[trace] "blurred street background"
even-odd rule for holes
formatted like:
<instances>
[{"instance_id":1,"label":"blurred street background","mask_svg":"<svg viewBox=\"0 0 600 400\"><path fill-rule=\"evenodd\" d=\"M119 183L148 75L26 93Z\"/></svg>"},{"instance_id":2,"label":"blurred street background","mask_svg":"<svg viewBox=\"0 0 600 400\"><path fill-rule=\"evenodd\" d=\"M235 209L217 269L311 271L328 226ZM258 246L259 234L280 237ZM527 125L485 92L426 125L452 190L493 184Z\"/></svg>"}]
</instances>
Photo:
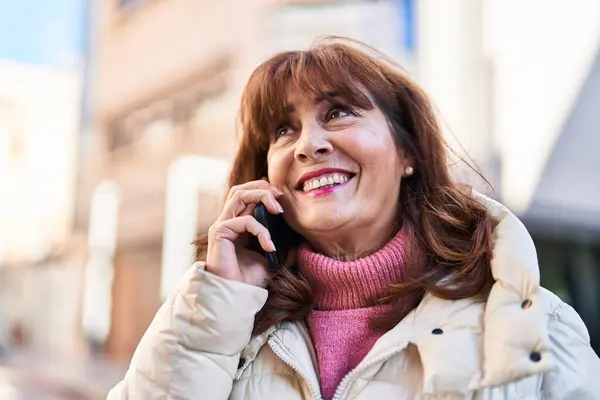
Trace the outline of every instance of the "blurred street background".
<instances>
[{"instance_id":1,"label":"blurred street background","mask_svg":"<svg viewBox=\"0 0 600 400\"><path fill-rule=\"evenodd\" d=\"M467 153L494 187L490 191L458 162L454 172L509 206L527 225L537 245L543 284L577 309L589 328L594 348L600 353L600 49L600 0L210 0L0 0L0 399L100 399L121 378L136 345L163 299L194 258L193 238L205 232L219 211L228 168L236 149L235 119L240 93L254 66L278 50L305 48L318 37L331 34L348 36L367 42L394 57L429 92L444 121L446 136L460 158Z\"/></svg>"}]
</instances>

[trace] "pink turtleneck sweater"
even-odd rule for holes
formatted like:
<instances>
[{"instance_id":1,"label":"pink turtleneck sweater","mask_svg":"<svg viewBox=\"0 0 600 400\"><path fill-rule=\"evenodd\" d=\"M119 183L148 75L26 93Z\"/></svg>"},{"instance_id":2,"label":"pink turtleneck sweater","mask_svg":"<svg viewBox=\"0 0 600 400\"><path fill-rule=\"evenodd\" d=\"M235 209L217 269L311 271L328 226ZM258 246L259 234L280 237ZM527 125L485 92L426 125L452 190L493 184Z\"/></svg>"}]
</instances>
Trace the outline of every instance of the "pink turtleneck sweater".
<instances>
[{"instance_id":1,"label":"pink turtleneck sweater","mask_svg":"<svg viewBox=\"0 0 600 400\"><path fill-rule=\"evenodd\" d=\"M306 322L316 350L322 394L325 400L331 399L342 378L360 363L381 335L368 327L374 315L383 310L383 306L373 306L375 300L385 295L388 285L399 282L402 276L405 242L405 236L402 229L387 245L377 252L355 261L345 262L335 260L315 252L306 244L301 247L299 253L299 270L315 290L315 309L307 318Z\"/></svg>"}]
</instances>

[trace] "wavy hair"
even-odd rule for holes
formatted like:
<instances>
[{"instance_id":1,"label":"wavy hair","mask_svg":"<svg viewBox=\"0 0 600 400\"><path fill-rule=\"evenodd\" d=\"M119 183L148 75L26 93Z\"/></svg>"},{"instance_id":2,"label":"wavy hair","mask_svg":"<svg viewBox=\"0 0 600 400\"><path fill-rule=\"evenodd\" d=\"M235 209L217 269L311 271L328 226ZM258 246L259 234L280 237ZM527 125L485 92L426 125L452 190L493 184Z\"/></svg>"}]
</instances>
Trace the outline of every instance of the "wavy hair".
<instances>
[{"instance_id":1,"label":"wavy hair","mask_svg":"<svg viewBox=\"0 0 600 400\"><path fill-rule=\"evenodd\" d=\"M389 330L416 307L426 292L445 299L457 299L486 296L493 281L489 265L492 257L492 220L485 207L474 198L470 189L453 181L448 168L448 150L432 104L424 92L397 63L378 51L357 41L341 38L326 38L304 51L290 51L277 54L260 65L252 74L243 93L238 123L241 131L241 139L229 178L229 187L267 176L267 155L274 128L284 118L286 99L290 90L299 90L306 96L313 99L333 91L349 105L366 111L378 107L387 118L395 141L414 161L414 174L400 182L399 221L405 228L409 238L402 282L391 285L386 296L378 300L378 304L389 304L387 312L372 321L374 328ZM253 333L258 334L283 321L302 320L313 308L312 289L296 268L294 257L288 257L285 267L274 275L268 287L269 295L266 304L256 317ZM198 240L197 260L205 259L207 240L206 235ZM291 240L281 251L284 258L298 241Z\"/></svg>"}]
</instances>

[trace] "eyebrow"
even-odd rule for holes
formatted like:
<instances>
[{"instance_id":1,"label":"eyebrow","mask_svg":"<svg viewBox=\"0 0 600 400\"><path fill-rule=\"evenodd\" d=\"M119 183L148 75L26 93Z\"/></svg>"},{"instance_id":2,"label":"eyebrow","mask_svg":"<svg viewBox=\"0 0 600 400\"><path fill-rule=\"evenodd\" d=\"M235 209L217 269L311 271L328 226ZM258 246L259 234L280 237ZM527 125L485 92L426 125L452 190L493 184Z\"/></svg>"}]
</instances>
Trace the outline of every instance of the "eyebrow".
<instances>
[{"instance_id":1,"label":"eyebrow","mask_svg":"<svg viewBox=\"0 0 600 400\"><path fill-rule=\"evenodd\" d=\"M335 92L326 92L316 97L315 102L313 103L318 104L322 102L332 98L339 97L339 93Z\"/></svg>"}]
</instances>

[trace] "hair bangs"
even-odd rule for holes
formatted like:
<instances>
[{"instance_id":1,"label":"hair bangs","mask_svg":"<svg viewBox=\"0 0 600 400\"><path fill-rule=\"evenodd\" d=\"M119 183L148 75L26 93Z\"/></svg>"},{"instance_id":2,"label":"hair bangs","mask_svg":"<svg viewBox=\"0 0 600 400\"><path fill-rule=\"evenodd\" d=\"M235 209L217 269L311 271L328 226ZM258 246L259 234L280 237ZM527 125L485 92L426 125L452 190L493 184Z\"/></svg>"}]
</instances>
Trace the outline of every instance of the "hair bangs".
<instances>
[{"instance_id":1,"label":"hair bangs","mask_svg":"<svg viewBox=\"0 0 600 400\"><path fill-rule=\"evenodd\" d=\"M363 63L345 47L328 46L315 48L307 51L298 51L282 53L259 67L251 78L246 91L247 97L245 103L253 128L253 134L261 141L272 137L277 126L288 118L289 111L292 106L289 100L291 93L299 92L310 101L316 102L321 99L332 98L354 108L370 111L374 106L369 96L369 83L374 78L365 73Z\"/></svg>"}]
</instances>

